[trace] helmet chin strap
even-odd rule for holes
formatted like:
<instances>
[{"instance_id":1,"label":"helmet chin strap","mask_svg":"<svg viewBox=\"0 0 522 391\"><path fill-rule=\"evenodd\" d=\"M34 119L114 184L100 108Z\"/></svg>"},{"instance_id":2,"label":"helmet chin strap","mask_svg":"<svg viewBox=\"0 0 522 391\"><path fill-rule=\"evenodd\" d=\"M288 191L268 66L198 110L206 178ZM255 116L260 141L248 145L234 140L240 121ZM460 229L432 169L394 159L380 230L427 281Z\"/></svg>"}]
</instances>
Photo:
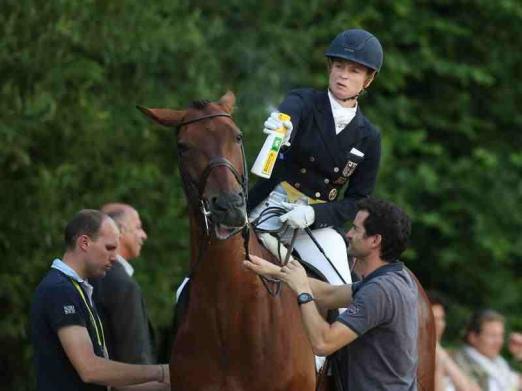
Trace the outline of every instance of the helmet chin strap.
<instances>
[{"instance_id":1,"label":"helmet chin strap","mask_svg":"<svg viewBox=\"0 0 522 391\"><path fill-rule=\"evenodd\" d=\"M358 94L351 96L347 98L342 99L336 96L330 88L329 90L335 98L339 100L339 101L346 102L352 100L357 100L357 99L364 91L364 89L359 92Z\"/></svg>"}]
</instances>

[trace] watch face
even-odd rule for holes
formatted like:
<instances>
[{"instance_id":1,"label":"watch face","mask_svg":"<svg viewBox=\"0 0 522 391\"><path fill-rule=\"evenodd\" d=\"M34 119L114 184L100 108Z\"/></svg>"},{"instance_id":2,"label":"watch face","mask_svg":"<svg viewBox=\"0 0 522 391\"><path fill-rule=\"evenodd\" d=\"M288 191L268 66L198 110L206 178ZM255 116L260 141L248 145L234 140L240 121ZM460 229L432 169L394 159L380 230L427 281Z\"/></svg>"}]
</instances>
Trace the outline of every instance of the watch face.
<instances>
[{"instance_id":1,"label":"watch face","mask_svg":"<svg viewBox=\"0 0 522 391\"><path fill-rule=\"evenodd\" d=\"M307 293L301 293L300 295L299 293L297 300L299 305L307 303L314 300L313 296L311 294Z\"/></svg>"}]
</instances>

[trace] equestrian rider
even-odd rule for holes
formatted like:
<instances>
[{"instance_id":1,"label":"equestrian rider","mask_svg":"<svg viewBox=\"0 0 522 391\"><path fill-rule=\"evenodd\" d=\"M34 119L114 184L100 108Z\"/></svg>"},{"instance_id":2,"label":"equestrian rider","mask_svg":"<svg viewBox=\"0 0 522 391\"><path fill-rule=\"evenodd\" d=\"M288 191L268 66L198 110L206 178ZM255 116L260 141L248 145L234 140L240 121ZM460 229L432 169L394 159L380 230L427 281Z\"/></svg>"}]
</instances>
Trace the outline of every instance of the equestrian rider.
<instances>
[{"instance_id":1,"label":"equestrian rider","mask_svg":"<svg viewBox=\"0 0 522 391\"><path fill-rule=\"evenodd\" d=\"M329 82L327 91L308 88L292 90L278 107L280 112L290 115L291 121L279 121L277 112L271 114L264 124L264 132L269 134L282 126L286 128L285 146L282 148L270 179L260 179L249 194L250 221L254 220L269 206L284 206L288 211L285 215L269 219L259 226L267 231L278 230L284 221L292 228L311 228L313 234L324 250L331 262L329 263L304 231L300 230L296 238L294 248L305 261L321 271L331 284L351 283L351 279L344 238L334 229L355 218L357 201L371 194L376 182L381 152L381 142L380 133L363 114L357 99L370 85L381 68L383 60L383 51L379 41L373 34L361 29L351 29L342 32L332 41L325 54L328 62ZM283 241L289 241L289 233L283 236ZM339 196L344 186L344 196Z\"/></svg>"}]
</instances>

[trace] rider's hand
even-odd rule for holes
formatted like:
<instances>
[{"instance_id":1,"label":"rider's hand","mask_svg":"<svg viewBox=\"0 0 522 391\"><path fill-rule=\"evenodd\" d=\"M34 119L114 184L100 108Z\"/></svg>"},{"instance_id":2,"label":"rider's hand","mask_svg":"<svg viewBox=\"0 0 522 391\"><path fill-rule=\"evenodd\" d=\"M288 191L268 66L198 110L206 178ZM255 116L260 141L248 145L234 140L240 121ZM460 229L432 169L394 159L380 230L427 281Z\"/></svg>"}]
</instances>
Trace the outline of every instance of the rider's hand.
<instances>
[{"instance_id":1,"label":"rider's hand","mask_svg":"<svg viewBox=\"0 0 522 391\"><path fill-rule=\"evenodd\" d=\"M272 112L265 122L263 132L266 134L271 134L275 132L278 128L284 127L286 131L283 140L283 145L290 146L290 141L289 143L290 138L293 128L292 122L290 120L284 121L279 120L279 112Z\"/></svg>"},{"instance_id":2,"label":"rider's hand","mask_svg":"<svg viewBox=\"0 0 522 391\"><path fill-rule=\"evenodd\" d=\"M290 211L280 217L280 219L283 223L287 222L291 228L305 228L313 224L315 220L315 213L314 209L310 206L283 202L282 204L285 209Z\"/></svg>"}]
</instances>

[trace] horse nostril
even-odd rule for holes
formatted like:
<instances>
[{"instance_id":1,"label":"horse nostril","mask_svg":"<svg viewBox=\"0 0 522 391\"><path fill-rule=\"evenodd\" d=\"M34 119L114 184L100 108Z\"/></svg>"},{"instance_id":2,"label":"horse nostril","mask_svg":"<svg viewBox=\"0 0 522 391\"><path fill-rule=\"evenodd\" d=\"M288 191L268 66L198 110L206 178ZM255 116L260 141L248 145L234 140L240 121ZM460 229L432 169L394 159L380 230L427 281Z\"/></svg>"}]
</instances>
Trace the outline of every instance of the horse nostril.
<instances>
[{"instance_id":1,"label":"horse nostril","mask_svg":"<svg viewBox=\"0 0 522 391\"><path fill-rule=\"evenodd\" d=\"M216 196L217 197L212 197L211 202L216 211L225 212L227 211L227 207L226 202L222 202L224 201L220 198Z\"/></svg>"}]
</instances>

